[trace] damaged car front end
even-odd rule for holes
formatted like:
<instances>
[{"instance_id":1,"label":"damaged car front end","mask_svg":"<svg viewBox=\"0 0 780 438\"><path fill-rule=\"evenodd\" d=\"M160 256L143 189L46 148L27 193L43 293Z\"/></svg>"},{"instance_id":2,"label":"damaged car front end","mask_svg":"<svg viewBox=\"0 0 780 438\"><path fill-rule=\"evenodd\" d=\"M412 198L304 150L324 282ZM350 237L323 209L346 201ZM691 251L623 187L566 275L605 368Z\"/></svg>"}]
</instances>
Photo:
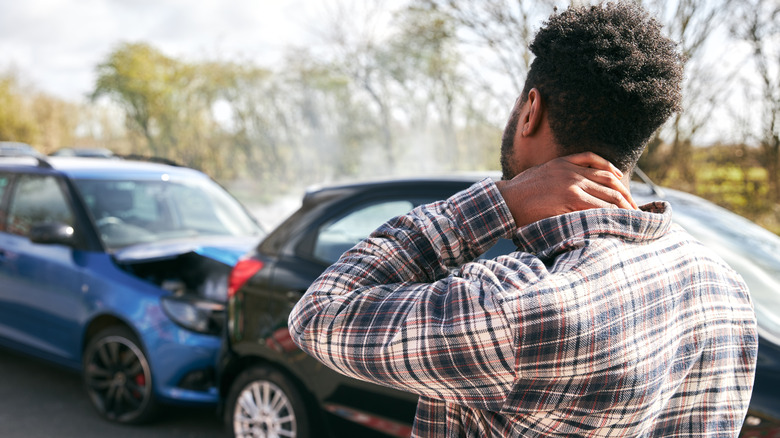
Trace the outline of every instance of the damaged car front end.
<instances>
[{"instance_id":1,"label":"damaged car front end","mask_svg":"<svg viewBox=\"0 0 780 438\"><path fill-rule=\"evenodd\" d=\"M247 239L229 237L135 245L116 252L112 256L113 261L119 269L161 290L157 309L147 305L145 312L150 318L144 325L152 329L147 344L157 349L155 354L149 353L153 362L152 369L160 369L156 376L161 397L175 401L213 402L215 396L214 353L219 347L219 337L224 327L227 278L231 268L246 250Z\"/></svg>"},{"instance_id":2,"label":"damaged car front end","mask_svg":"<svg viewBox=\"0 0 780 438\"><path fill-rule=\"evenodd\" d=\"M199 333L215 335L219 335L224 325L224 313L227 294L227 278L231 269L247 246L247 240L242 238L223 238L195 241L162 242L154 244L136 245L116 252L113 256L115 262L127 272L156 285L168 293L160 298L162 307L168 317L183 328Z\"/></svg>"},{"instance_id":3,"label":"damaged car front end","mask_svg":"<svg viewBox=\"0 0 780 438\"><path fill-rule=\"evenodd\" d=\"M79 158L52 158L23 162L0 162L0 344L80 370L84 378L85 388L98 412L110 421L135 424L152 418L160 404L212 404L217 402L214 366L220 343L227 293L227 278L233 265L264 235L262 229L240 203L206 175L192 169L162 164L121 160L94 160Z\"/></svg>"}]
</instances>

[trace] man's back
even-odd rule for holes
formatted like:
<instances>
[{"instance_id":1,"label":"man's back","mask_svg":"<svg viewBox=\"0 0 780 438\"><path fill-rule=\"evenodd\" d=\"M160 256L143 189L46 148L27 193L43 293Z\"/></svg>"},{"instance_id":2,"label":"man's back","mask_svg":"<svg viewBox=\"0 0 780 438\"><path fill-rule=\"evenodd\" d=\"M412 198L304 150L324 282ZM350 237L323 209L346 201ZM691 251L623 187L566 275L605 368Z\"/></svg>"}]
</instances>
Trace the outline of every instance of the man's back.
<instances>
[{"instance_id":1,"label":"man's back","mask_svg":"<svg viewBox=\"0 0 780 438\"><path fill-rule=\"evenodd\" d=\"M744 417L752 388L757 350L756 324L750 299L741 278L671 222L671 210L666 203L651 204L643 210L593 209L551 217L514 230L506 206L494 203L496 186L485 180L441 203L426 205L381 227L371 238L352 249L318 279L290 315L292 338L306 351L344 374L421 394L413 434L420 437L649 436L737 436ZM466 262L500 237L513 235L520 251L496 259Z\"/></svg>"},{"instance_id":2,"label":"man's back","mask_svg":"<svg viewBox=\"0 0 780 438\"><path fill-rule=\"evenodd\" d=\"M501 411L525 417L520 423L534 423L530 430L522 430L523 437L533 430L543 436L574 434L600 436L733 436L738 433L747 405L745 394L751 390L755 365L757 336L754 316L748 292L739 275L680 228L670 224L670 212L658 210L656 215L609 215L593 210L547 219L520 230L519 239L529 253L521 254L519 264L504 262L508 269L519 271L522 281L501 307L517 309L511 325L517 328L517 380Z\"/></svg>"}]
</instances>

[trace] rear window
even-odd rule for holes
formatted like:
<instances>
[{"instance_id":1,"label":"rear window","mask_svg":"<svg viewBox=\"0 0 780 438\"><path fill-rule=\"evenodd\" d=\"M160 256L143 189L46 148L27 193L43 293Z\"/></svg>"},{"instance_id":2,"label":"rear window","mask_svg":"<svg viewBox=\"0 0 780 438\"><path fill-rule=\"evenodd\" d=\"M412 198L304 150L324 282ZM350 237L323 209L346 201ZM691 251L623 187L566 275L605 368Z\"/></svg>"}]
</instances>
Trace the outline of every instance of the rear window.
<instances>
[{"instance_id":1,"label":"rear window","mask_svg":"<svg viewBox=\"0 0 780 438\"><path fill-rule=\"evenodd\" d=\"M408 213L415 205L407 200L394 200L360 207L333 221L321 227L315 241L313 254L316 259L330 264L338 260L343 253L365 238L378 227L393 217Z\"/></svg>"}]
</instances>

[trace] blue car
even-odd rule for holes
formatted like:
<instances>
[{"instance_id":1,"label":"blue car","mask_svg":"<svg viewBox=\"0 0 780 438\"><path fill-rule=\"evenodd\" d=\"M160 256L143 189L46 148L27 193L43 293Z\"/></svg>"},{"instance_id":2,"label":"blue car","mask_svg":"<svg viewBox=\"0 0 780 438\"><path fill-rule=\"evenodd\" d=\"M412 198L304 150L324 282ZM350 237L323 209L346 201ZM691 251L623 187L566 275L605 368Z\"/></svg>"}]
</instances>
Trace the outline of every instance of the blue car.
<instances>
[{"instance_id":1,"label":"blue car","mask_svg":"<svg viewBox=\"0 0 780 438\"><path fill-rule=\"evenodd\" d=\"M218 401L214 365L220 345L226 299L227 277L240 256L256 245L264 234L260 226L236 199L203 173L189 168L151 162L63 157L0 158L0 345L81 371L91 401L102 416L118 423L139 423L151 419L161 404L214 404Z\"/></svg>"}]
</instances>

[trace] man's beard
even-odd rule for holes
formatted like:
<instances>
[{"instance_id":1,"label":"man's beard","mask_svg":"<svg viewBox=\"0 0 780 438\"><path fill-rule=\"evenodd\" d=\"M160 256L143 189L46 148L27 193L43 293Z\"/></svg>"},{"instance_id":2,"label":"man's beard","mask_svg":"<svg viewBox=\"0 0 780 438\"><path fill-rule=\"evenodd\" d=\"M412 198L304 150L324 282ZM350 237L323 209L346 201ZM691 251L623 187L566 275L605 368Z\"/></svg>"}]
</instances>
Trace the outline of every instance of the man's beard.
<instances>
[{"instance_id":1,"label":"man's beard","mask_svg":"<svg viewBox=\"0 0 780 438\"><path fill-rule=\"evenodd\" d=\"M513 110L513 111L503 133L501 145L500 161L502 172L502 180L510 180L516 176L517 172L510 168L510 158L513 154L514 146L514 141L520 116L520 110Z\"/></svg>"}]
</instances>

